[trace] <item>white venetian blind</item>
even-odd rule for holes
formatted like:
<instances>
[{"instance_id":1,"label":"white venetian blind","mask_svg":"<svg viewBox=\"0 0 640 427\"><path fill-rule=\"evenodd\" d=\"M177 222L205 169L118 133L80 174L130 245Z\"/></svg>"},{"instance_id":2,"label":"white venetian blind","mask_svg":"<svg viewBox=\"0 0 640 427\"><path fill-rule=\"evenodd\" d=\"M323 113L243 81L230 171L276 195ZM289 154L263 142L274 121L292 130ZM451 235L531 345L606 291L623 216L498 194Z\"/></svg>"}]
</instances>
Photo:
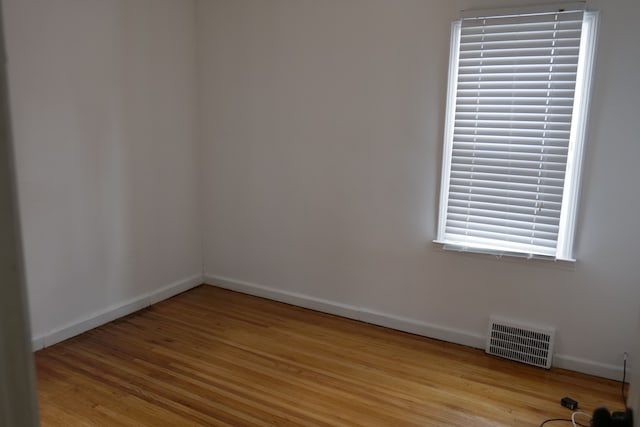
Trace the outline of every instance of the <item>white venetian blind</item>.
<instances>
[{"instance_id":1,"label":"white venetian blind","mask_svg":"<svg viewBox=\"0 0 640 427\"><path fill-rule=\"evenodd\" d=\"M439 239L443 243L548 256L555 256L560 224L565 175L570 142L583 17L583 11L558 11L551 13L472 18L463 20L460 31L455 94L450 146L448 190L446 196L446 214Z\"/></svg>"}]
</instances>

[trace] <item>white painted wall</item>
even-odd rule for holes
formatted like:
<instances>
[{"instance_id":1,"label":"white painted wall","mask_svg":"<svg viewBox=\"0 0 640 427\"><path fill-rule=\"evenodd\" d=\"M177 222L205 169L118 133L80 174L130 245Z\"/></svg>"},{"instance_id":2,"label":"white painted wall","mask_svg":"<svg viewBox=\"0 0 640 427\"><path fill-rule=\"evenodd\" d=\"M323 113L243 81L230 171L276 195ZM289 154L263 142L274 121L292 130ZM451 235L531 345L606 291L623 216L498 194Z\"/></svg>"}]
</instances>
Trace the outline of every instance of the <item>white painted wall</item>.
<instances>
[{"instance_id":1,"label":"white painted wall","mask_svg":"<svg viewBox=\"0 0 640 427\"><path fill-rule=\"evenodd\" d=\"M430 242L435 238L450 28L460 9L517 4L513 1L384 0L268 1L242 0L211 0L198 2L200 117L203 146L201 167L203 176L205 268L208 279L226 286L481 347L490 313L557 327L556 365L616 378L621 377L622 355L634 341L640 293L640 229L638 225L640 168L636 167L640 152L640 31L635 21L640 12L638 0L589 1L587 6L601 11L601 24L575 254L578 260L575 265L445 252Z\"/></svg>"},{"instance_id":2,"label":"white painted wall","mask_svg":"<svg viewBox=\"0 0 640 427\"><path fill-rule=\"evenodd\" d=\"M20 208L22 220L28 293L35 347L45 346L190 286L201 282L201 252L196 175L195 103L195 1L180 0L3 0Z\"/></svg>"}]
</instances>

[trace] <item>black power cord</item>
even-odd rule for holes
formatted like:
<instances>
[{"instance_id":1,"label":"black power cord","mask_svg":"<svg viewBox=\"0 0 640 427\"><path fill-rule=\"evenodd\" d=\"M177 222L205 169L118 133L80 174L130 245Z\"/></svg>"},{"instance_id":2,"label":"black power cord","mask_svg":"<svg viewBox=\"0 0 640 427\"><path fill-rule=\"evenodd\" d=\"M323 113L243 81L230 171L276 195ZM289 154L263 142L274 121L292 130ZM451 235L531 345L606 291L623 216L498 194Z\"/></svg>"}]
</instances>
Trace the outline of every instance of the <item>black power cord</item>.
<instances>
[{"instance_id":1,"label":"black power cord","mask_svg":"<svg viewBox=\"0 0 640 427\"><path fill-rule=\"evenodd\" d=\"M544 420L539 426L539 427L543 427L546 424L552 422L557 422L561 421L566 422L570 422L573 420L566 418L552 418L550 419Z\"/></svg>"},{"instance_id":2,"label":"black power cord","mask_svg":"<svg viewBox=\"0 0 640 427\"><path fill-rule=\"evenodd\" d=\"M543 427L545 424L553 422L572 422L574 421L570 418L553 418L545 420L539 425L539 427ZM576 420L575 424L578 426L585 427L589 427L589 426L579 423Z\"/></svg>"}]
</instances>

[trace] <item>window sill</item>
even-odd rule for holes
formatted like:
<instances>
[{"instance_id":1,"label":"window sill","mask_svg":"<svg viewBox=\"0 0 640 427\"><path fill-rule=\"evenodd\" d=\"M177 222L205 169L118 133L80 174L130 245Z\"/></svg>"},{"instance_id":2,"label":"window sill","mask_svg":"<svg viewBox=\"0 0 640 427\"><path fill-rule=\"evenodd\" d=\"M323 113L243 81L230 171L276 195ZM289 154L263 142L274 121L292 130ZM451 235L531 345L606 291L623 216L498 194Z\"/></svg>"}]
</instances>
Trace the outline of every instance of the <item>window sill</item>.
<instances>
[{"instance_id":1,"label":"window sill","mask_svg":"<svg viewBox=\"0 0 640 427\"><path fill-rule=\"evenodd\" d=\"M541 261L545 263L553 262L560 265L575 266L576 259L562 259L544 255L520 252L516 252L486 248L467 246L435 240L433 242L435 246L444 252L455 252L467 254L475 254L489 256L493 258L500 259L506 258L517 259L528 261Z\"/></svg>"}]
</instances>

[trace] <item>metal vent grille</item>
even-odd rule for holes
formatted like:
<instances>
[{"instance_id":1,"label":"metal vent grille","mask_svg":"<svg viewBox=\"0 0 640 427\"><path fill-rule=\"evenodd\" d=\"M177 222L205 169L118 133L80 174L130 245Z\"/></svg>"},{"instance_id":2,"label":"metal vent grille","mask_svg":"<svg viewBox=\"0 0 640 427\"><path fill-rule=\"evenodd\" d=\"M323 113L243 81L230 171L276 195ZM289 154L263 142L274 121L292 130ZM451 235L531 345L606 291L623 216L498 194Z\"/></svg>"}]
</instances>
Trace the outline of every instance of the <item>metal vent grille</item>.
<instances>
[{"instance_id":1,"label":"metal vent grille","mask_svg":"<svg viewBox=\"0 0 640 427\"><path fill-rule=\"evenodd\" d=\"M509 321L492 316L490 320L489 331L486 344L486 352L493 355L549 369L552 361L555 333L555 329L534 327Z\"/></svg>"}]
</instances>

